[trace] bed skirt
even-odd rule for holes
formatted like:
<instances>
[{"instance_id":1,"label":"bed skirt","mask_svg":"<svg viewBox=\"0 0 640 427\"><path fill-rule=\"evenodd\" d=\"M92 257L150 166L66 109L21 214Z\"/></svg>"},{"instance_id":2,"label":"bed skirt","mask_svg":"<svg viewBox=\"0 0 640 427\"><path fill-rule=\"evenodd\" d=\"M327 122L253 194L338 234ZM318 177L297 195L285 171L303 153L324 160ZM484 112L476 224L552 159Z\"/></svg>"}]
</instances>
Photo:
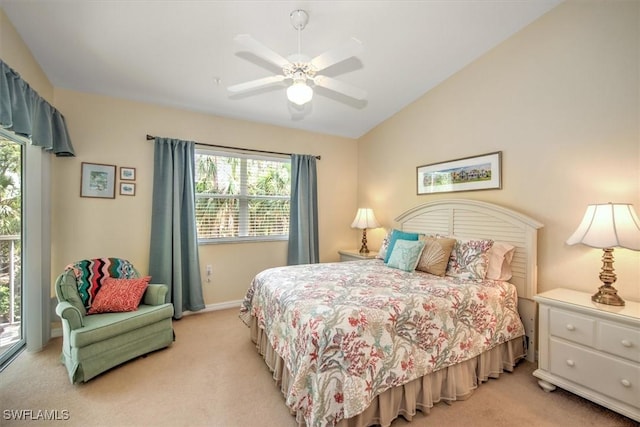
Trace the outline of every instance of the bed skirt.
<instances>
[{"instance_id":1,"label":"bed skirt","mask_svg":"<svg viewBox=\"0 0 640 427\"><path fill-rule=\"evenodd\" d=\"M377 396L365 411L351 418L342 420L337 426L342 427L362 427L375 425L388 426L400 415L410 421L417 411L429 413L434 404L442 401L447 403L467 399L480 384L491 378L497 378L505 371L511 372L518 361L526 357L523 336L500 345L474 358L440 370L414 380L404 385L390 389ZM250 327L251 338L273 375L275 381L285 396L289 386L290 374L281 357L275 352L263 330L257 326L257 319L251 315ZM292 411L300 427L306 426L303 416Z\"/></svg>"}]
</instances>

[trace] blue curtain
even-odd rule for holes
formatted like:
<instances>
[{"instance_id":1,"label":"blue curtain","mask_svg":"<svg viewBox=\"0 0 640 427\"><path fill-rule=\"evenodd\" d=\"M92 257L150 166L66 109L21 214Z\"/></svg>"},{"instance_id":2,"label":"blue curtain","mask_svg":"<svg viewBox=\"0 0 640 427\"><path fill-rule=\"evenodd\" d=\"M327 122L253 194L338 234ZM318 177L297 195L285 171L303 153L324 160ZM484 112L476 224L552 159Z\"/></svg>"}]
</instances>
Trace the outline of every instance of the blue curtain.
<instances>
[{"instance_id":1,"label":"blue curtain","mask_svg":"<svg viewBox=\"0 0 640 427\"><path fill-rule=\"evenodd\" d=\"M202 290L195 216L194 163L194 142L163 138L155 138L154 157L154 168L150 252L149 273L152 277L152 283L163 283L169 286L168 299L173 303L176 319L181 318L185 310L196 311L205 308Z\"/></svg>"},{"instance_id":2,"label":"blue curtain","mask_svg":"<svg viewBox=\"0 0 640 427\"><path fill-rule=\"evenodd\" d=\"M42 98L13 70L5 63L0 60L0 126L23 136L30 138L32 145L39 146L48 151L52 151L57 156L75 156L74 150L69 137L65 120L61 113Z\"/></svg>"},{"instance_id":3,"label":"blue curtain","mask_svg":"<svg viewBox=\"0 0 640 427\"><path fill-rule=\"evenodd\" d=\"M316 157L311 155L300 155L292 154L291 159L291 195L290 222L287 265L307 264L319 262L318 219Z\"/></svg>"}]
</instances>

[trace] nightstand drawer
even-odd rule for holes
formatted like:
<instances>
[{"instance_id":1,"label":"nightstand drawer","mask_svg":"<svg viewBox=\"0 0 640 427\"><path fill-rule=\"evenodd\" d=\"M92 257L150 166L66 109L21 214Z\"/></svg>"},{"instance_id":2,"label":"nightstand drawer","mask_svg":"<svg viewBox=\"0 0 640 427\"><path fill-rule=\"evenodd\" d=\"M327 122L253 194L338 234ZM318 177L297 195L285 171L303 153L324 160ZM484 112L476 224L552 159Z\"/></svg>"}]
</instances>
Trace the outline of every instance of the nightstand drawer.
<instances>
[{"instance_id":1,"label":"nightstand drawer","mask_svg":"<svg viewBox=\"0 0 640 427\"><path fill-rule=\"evenodd\" d=\"M636 407L640 406L640 366L630 362L626 362L568 343L550 338L550 351L554 356L550 362L550 369L552 373Z\"/></svg>"},{"instance_id":2,"label":"nightstand drawer","mask_svg":"<svg viewBox=\"0 0 640 427\"><path fill-rule=\"evenodd\" d=\"M640 362L640 330L603 321L598 322L598 348L606 352L623 357L636 362Z\"/></svg>"},{"instance_id":3,"label":"nightstand drawer","mask_svg":"<svg viewBox=\"0 0 640 427\"><path fill-rule=\"evenodd\" d=\"M374 251L369 251L371 252L365 254L361 254L358 250L352 249L354 250L342 250L338 251L340 256L340 262L349 261L359 261L373 259L377 257L378 252Z\"/></svg>"},{"instance_id":4,"label":"nightstand drawer","mask_svg":"<svg viewBox=\"0 0 640 427\"><path fill-rule=\"evenodd\" d=\"M550 311L550 332L552 336L563 338L570 341L593 347L595 346L595 320L591 318L561 310L552 308Z\"/></svg>"}]
</instances>

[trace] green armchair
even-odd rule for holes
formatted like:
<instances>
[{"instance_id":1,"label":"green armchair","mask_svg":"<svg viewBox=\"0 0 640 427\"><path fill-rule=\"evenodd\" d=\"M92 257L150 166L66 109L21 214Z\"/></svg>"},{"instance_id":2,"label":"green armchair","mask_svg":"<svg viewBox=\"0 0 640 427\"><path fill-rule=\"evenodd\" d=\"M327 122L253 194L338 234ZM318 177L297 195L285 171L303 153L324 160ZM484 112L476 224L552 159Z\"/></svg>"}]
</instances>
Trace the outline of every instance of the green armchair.
<instances>
[{"instance_id":1,"label":"green armchair","mask_svg":"<svg viewBox=\"0 0 640 427\"><path fill-rule=\"evenodd\" d=\"M55 289L57 300L56 314L61 318L63 333L61 360L66 367L71 383L85 382L99 374L136 357L167 347L174 341L172 318L174 312L172 304L164 302L169 288L163 284L149 284L146 289L138 307L135 311L88 314L93 296L97 293L103 280L107 277L126 278L140 278L139 274L128 261L114 258L83 260L69 266L56 280Z\"/></svg>"}]
</instances>

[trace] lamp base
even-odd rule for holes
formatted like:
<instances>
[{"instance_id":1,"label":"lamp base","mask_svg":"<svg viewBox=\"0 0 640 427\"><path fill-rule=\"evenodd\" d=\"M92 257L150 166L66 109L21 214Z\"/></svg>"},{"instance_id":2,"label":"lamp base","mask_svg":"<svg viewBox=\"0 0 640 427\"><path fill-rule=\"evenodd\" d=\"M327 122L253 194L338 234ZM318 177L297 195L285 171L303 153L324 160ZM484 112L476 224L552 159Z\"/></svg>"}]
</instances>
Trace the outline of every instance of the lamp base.
<instances>
[{"instance_id":1,"label":"lamp base","mask_svg":"<svg viewBox=\"0 0 640 427\"><path fill-rule=\"evenodd\" d=\"M366 228L364 229L363 230L363 234L361 243L362 243L361 247L359 251L360 254L365 255L369 254L370 251L369 250L367 246Z\"/></svg>"},{"instance_id":2,"label":"lamp base","mask_svg":"<svg viewBox=\"0 0 640 427\"><path fill-rule=\"evenodd\" d=\"M603 285L599 289L597 293L592 296L592 301L602 304L617 306L624 306L625 304L624 300L617 295L617 290L613 286L617 279L613 266L614 259L613 256L613 248L603 248L603 254L602 259L603 265L599 277Z\"/></svg>"},{"instance_id":3,"label":"lamp base","mask_svg":"<svg viewBox=\"0 0 640 427\"><path fill-rule=\"evenodd\" d=\"M591 297L592 301L602 304L616 306L624 306L625 302L622 298L617 295L617 289L610 285L606 284L599 288L598 292Z\"/></svg>"}]
</instances>

